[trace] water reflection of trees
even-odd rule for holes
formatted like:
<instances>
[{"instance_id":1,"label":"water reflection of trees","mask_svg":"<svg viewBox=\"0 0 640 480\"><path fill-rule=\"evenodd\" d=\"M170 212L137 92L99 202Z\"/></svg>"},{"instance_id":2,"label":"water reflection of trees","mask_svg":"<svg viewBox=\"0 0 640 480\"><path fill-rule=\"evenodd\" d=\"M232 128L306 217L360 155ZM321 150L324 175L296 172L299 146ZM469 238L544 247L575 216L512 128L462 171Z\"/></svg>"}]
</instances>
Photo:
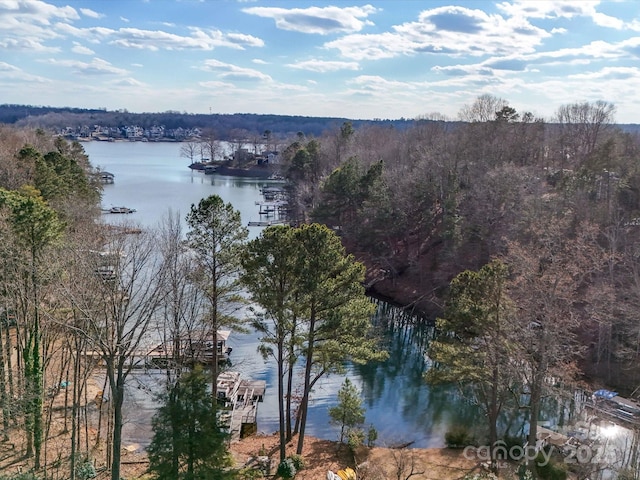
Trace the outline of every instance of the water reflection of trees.
<instances>
[{"instance_id":1,"label":"water reflection of trees","mask_svg":"<svg viewBox=\"0 0 640 480\"><path fill-rule=\"evenodd\" d=\"M444 433L451 424L462 424L471 425L478 414L478 409L465 399L460 390L454 387L442 386L428 386L424 380L424 373L430 365L426 354L427 348L435 333L434 324L428 319L420 317L385 302L378 302L378 309L373 321L383 346L389 352L389 357L386 361L354 366L362 381L362 389L365 402L369 410L385 410L381 414L399 415L402 421L414 426L414 433L425 437L428 444L441 444ZM414 438L402 438L409 441Z\"/></svg>"},{"instance_id":2,"label":"water reflection of trees","mask_svg":"<svg viewBox=\"0 0 640 480\"><path fill-rule=\"evenodd\" d=\"M388 383L401 379L403 384L414 386L422 384L422 374L426 363L425 354L429 336L433 336L433 327L425 326L421 327L416 324L416 318L401 309L384 302L378 302L378 309L373 319L374 327L381 340L382 347L388 351L390 357L384 362L372 362L366 365L359 365L355 367L362 378L365 400L371 404L382 395Z\"/></svg>"},{"instance_id":3,"label":"water reflection of trees","mask_svg":"<svg viewBox=\"0 0 640 480\"><path fill-rule=\"evenodd\" d=\"M432 321L380 300L373 322L383 345L390 355L387 361L354 366L362 381L362 389L365 403L369 409L385 409L401 417L402 421L415 425L415 429L431 443L442 442L443 435L454 424L467 426L479 441L484 435L484 424L481 409L473 403L471 393L455 385L426 385L424 374L430 366L430 361L426 353L430 342L434 337L436 328ZM525 410L518 408L514 397L514 403L504 410L499 420L500 429L507 435L523 437L525 430ZM545 412L558 414L557 406L548 408Z\"/></svg>"}]
</instances>

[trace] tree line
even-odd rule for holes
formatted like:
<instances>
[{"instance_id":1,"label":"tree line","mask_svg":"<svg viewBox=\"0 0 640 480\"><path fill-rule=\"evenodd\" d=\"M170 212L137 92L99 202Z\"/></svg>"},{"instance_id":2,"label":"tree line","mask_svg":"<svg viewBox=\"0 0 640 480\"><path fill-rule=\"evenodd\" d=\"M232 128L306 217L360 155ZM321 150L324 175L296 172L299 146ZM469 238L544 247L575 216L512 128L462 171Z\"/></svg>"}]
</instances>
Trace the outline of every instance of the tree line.
<instances>
[{"instance_id":1,"label":"tree line","mask_svg":"<svg viewBox=\"0 0 640 480\"><path fill-rule=\"evenodd\" d=\"M241 113L229 114L196 114L176 111L136 113L125 110L109 111L105 109L86 109L66 107L60 107L2 104L0 108L0 123L11 125L21 128L38 128L59 131L67 127L73 128L86 126L90 127L97 124L108 127L117 127L135 125L148 129L155 126L162 125L169 129L197 129L214 131L218 140L228 141L236 135L232 132L243 131L248 138L269 129L279 138L284 139L301 132L308 136L320 136L325 131L348 120L344 118ZM389 125L402 129L414 123L411 119L378 119L376 120L349 120L357 126L368 124Z\"/></svg>"}]
</instances>

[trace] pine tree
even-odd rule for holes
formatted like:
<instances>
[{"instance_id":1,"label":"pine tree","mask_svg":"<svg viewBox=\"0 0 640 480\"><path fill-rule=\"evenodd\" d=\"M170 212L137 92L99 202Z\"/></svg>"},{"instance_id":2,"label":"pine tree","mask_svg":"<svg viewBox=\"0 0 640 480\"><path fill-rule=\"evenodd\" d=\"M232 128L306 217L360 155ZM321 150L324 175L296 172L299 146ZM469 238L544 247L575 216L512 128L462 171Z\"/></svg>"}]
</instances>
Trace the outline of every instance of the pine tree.
<instances>
[{"instance_id":1,"label":"pine tree","mask_svg":"<svg viewBox=\"0 0 640 480\"><path fill-rule=\"evenodd\" d=\"M341 426L340 441L342 443L345 436L350 430L363 424L365 420L365 411L362 402L360 392L354 384L346 377L338 393L338 398L339 402L336 406L329 409L329 415L331 418L331 423Z\"/></svg>"},{"instance_id":2,"label":"pine tree","mask_svg":"<svg viewBox=\"0 0 640 480\"><path fill-rule=\"evenodd\" d=\"M220 428L216 408L211 402L207 387L207 377L199 366L192 371L184 375L164 398L163 404L154 416L152 422L154 435L148 450L150 471L156 474L158 480L223 480L235 478L231 469L232 461L227 449L227 434Z\"/></svg>"},{"instance_id":3,"label":"pine tree","mask_svg":"<svg viewBox=\"0 0 640 480\"><path fill-rule=\"evenodd\" d=\"M200 200L198 205L193 204L186 220L189 227L187 234L187 243L196 253L193 277L207 299L211 332L214 346L218 345L217 331L222 326L238 326L237 310L243 301L238 276L240 272L240 252L248 236L248 229L242 226L240 212L230 203L226 203L216 194ZM212 402L217 402L218 351L213 347L212 372Z\"/></svg>"}]
</instances>

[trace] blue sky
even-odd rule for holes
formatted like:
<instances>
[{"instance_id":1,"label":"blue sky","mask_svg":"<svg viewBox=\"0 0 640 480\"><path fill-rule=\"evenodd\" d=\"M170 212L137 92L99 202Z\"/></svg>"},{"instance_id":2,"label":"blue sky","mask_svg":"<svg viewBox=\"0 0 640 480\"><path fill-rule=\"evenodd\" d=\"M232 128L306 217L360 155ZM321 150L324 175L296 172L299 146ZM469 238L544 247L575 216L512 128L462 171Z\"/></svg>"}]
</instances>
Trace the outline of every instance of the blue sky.
<instances>
[{"instance_id":1,"label":"blue sky","mask_svg":"<svg viewBox=\"0 0 640 480\"><path fill-rule=\"evenodd\" d=\"M640 123L640 2L636 0L603 1L571 0L456 0L314 1L284 0L0 0L0 103L118 109L134 112L250 113L345 117L350 119L407 118L437 114L454 120L463 106L471 104L479 95L490 94L508 101L518 112L529 111L550 121L560 105L577 102L603 100L615 104L618 123Z\"/></svg>"}]
</instances>

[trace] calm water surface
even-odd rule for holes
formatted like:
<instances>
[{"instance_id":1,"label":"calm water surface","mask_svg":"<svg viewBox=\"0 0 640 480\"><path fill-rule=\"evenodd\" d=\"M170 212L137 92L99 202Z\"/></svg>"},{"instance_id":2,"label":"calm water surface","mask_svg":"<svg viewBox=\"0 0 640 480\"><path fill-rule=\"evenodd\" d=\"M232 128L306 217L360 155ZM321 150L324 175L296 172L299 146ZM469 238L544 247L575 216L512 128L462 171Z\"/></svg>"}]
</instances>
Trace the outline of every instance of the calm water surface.
<instances>
[{"instance_id":1,"label":"calm water surface","mask_svg":"<svg viewBox=\"0 0 640 480\"><path fill-rule=\"evenodd\" d=\"M430 332L427 327L413 325L409 318L397 309L381 302L376 321L380 328L390 354L389 361L363 366L348 366L346 375L362 390L366 412L366 424L372 424L379 432L378 444L414 442L413 447L444 447L444 433L452 423L478 424L477 411L460 397L456 389L427 387L422 378L426 366L424 352ZM123 206L136 209L135 213L128 215L104 214L105 221L112 222L137 222L144 227L155 227L169 211L178 212L183 221L191 206L209 195L216 194L240 211L243 223L258 219L258 208L254 203L262 199L259 189L270 181L202 174L186 168L190 161L180 157L180 143L105 142L92 142L83 144L92 164L115 175L115 183L104 187L102 207ZM265 380L267 384L266 396L258 411L258 430L272 434L278 427L275 363L263 361L256 351L258 340L256 334L233 334L229 342L233 349L232 356L233 368L252 378ZM163 380L162 375L143 375L136 373L130 382L132 386L126 405L128 422L124 429L125 442L147 444L150 437L150 419L154 410L153 393ZM329 424L328 408L336 403L336 395L344 379L345 375L333 375L318 383L314 391L309 413L307 433L326 439L337 439L339 432L337 428ZM250 227L251 238L259 235L261 227Z\"/></svg>"}]
</instances>

